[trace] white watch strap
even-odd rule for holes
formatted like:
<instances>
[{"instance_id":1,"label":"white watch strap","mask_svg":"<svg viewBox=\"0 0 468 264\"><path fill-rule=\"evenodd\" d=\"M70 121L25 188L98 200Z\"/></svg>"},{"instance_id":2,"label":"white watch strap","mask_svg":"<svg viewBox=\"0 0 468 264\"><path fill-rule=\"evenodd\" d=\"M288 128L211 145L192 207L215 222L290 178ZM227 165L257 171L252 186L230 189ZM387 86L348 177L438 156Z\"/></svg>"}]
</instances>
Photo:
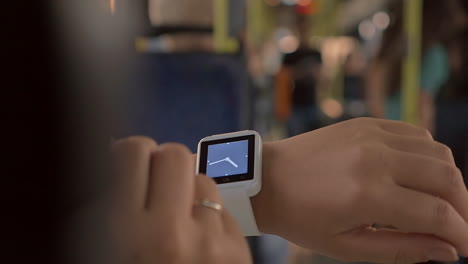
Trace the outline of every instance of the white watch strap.
<instances>
[{"instance_id":1,"label":"white watch strap","mask_svg":"<svg viewBox=\"0 0 468 264\"><path fill-rule=\"evenodd\" d=\"M262 235L258 229L256 222L251 204L250 198L247 194L244 189L228 188L230 189L219 189L222 196L225 208L230 212L241 227L244 236L257 236Z\"/></svg>"}]
</instances>

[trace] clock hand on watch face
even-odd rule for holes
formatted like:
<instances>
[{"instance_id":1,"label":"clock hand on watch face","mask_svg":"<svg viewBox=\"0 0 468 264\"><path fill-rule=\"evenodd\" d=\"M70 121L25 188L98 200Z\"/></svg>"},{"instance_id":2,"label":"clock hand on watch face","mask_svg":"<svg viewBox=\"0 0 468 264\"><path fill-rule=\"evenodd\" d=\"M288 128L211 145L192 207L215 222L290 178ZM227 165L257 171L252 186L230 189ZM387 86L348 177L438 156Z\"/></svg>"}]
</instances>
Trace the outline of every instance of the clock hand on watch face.
<instances>
[{"instance_id":1,"label":"clock hand on watch face","mask_svg":"<svg viewBox=\"0 0 468 264\"><path fill-rule=\"evenodd\" d=\"M230 164L237 168L239 166L237 164L232 161L228 156L225 160L230 163L232 163Z\"/></svg>"},{"instance_id":2,"label":"clock hand on watch face","mask_svg":"<svg viewBox=\"0 0 468 264\"><path fill-rule=\"evenodd\" d=\"M237 168L238 166L237 164L232 161L229 157L227 157L221 160L216 161L208 164L210 165L210 166L215 164L220 163L224 161L227 161L228 162L233 166Z\"/></svg>"},{"instance_id":3,"label":"clock hand on watch face","mask_svg":"<svg viewBox=\"0 0 468 264\"><path fill-rule=\"evenodd\" d=\"M226 157L225 159L222 159L208 164L211 165L212 165L223 162L224 161L226 161Z\"/></svg>"}]
</instances>

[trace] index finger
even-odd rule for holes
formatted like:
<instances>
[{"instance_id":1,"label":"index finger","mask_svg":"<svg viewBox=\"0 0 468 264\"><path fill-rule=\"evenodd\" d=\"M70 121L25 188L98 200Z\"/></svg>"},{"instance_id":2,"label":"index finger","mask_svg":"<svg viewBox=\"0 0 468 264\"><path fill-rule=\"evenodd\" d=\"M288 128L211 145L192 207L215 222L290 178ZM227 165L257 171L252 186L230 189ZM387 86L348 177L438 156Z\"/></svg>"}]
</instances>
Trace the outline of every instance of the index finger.
<instances>
[{"instance_id":1,"label":"index finger","mask_svg":"<svg viewBox=\"0 0 468 264\"><path fill-rule=\"evenodd\" d=\"M159 216L178 217L182 215L190 215L192 210L195 185L195 170L192 153L183 145L171 143L161 145L158 150L153 153L150 173L150 177L148 185L146 209L157 211Z\"/></svg>"},{"instance_id":2,"label":"index finger","mask_svg":"<svg viewBox=\"0 0 468 264\"><path fill-rule=\"evenodd\" d=\"M118 206L127 210L140 210L144 207L147 184L151 160L151 153L159 147L156 142L150 138L139 136L134 136L117 141L111 146L111 150L113 158L113 163L116 176L115 198Z\"/></svg>"}]
</instances>

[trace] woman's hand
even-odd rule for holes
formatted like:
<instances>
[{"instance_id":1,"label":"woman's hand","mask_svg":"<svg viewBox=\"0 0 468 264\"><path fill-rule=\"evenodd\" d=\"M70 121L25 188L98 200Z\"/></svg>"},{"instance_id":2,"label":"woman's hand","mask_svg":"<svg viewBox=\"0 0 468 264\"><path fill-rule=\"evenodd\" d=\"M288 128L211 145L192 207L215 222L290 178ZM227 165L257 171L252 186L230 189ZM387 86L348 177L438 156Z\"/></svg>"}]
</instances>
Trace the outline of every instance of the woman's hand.
<instances>
[{"instance_id":1,"label":"woman's hand","mask_svg":"<svg viewBox=\"0 0 468 264\"><path fill-rule=\"evenodd\" d=\"M113 152L117 169L118 182L114 199L112 219L112 228L114 239L118 244L120 259L125 263L147 264L160 263L252 263L248 247L238 225L229 213L224 209L220 210L201 205L200 201L207 200L218 204L222 204L219 192L213 180L203 175L195 176L195 163L192 154L184 146L176 144L166 144L159 146L152 140L144 137L133 137L119 141L113 145Z\"/></svg>"},{"instance_id":2,"label":"woman's hand","mask_svg":"<svg viewBox=\"0 0 468 264\"><path fill-rule=\"evenodd\" d=\"M430 260L450 261L457 259L457 254L468 256L468 193L459 170L455 166L450 150L445 146L434 141L427 130L401 122L362 118L341 123L285 140L264 144L263 179L262 191L252 199L256 219L262 232L276 234L313 251L345 261L362 261L382 263L412 263ZM390 229L374 229L372 224L395 227Z\"/></svg>"}]
</instances>

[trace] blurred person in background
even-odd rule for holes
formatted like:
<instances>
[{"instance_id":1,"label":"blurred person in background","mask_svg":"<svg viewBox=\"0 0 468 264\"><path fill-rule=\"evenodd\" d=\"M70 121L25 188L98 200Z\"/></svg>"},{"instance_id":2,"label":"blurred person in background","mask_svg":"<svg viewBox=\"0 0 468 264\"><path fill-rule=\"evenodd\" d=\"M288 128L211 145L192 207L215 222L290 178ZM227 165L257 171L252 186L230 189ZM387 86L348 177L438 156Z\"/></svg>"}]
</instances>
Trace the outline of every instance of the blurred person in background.
<instances>
[{"instance_id":1,"label":"blurred person in background","mask_svg":"<svg viewBox=\"0 0 468 264\"><path fill-rule=\"evenodd\" d=\"M435 0L423 0L422 40L422 59L420 81L421 86L419 100L419 118L422 126L433 132L435 131L435 98L444 84L448 83L450 70L448 52L444 44L452 32L456 31L460 25L456 0L441 1ZM390 8L393 17L393 22L384 34L381 48L368 73L367 84L367 97L370 116L395 120L401 120L402 116L401 81L402 64L405 52L405 39L403 31L403 1L395 1Z\"/></svg>"},{"instance_id":2,"label":"blurred person in background","mask_svg":"<svg viewBox=\"0 0 468 264\"><path fill-rule=\"evenodd\" d=\"M307 17L302 16L298 16L297 26L299 37L299 46L297 50L284 56L283 64L276 77L276 84L275 113L278 120L288 121L288 135L292 136L300 134L320 128L319 108L317 103L318 87L321 77L322 57L320 52L310 46L308 39L310 27Z\"/></svg>"},{"instance_id":3,"label":"blurred person in background","mask_svg":"<svg viewBox=\"0 0 468 264\"><path fill-rule=\"evenodd\" d=\"M459 1L464 13L465 28L459 32L455 33L448 43L450 67L451 71L450 78L448 82L441 91L437 99L438 109L436 139L449 146L452 150L457 166L461 169L465 176L465 182L468 183L466 176L468 172L468 79L467 75L468 71L468 28L466 23L468 16L468 1L464 0Z\"/></svg>"},{"instance_id":4,"label":"blurred person in background","mask_svg":"<svg viewBox=\"0 0 468 264\"><path fill-rule=\"evenodd\" d=\"M363 83L364 71L367 65L364 57L362 53L360 44L356 43L350 54L346 58L343 66L344 70L344 78L343 97L345 104L345 109L343 119L348 119L365 116L367 112L366 110L364 84Z\"/></svg>"},{"instance_id":5,"label":"blurred person in background","mask_svg":"<svg viewBox=\"0 0 468 264\"><path fill-rule=\"evenodd\" d=\"M360 48L355 48L346 58L343 66L344 68L344 98L348 100L362 100L364 97L364 93L362 89L362 77L363 71L365 67L365 63L362 55L358 49Z\"/></svg>"}]
</instances>

